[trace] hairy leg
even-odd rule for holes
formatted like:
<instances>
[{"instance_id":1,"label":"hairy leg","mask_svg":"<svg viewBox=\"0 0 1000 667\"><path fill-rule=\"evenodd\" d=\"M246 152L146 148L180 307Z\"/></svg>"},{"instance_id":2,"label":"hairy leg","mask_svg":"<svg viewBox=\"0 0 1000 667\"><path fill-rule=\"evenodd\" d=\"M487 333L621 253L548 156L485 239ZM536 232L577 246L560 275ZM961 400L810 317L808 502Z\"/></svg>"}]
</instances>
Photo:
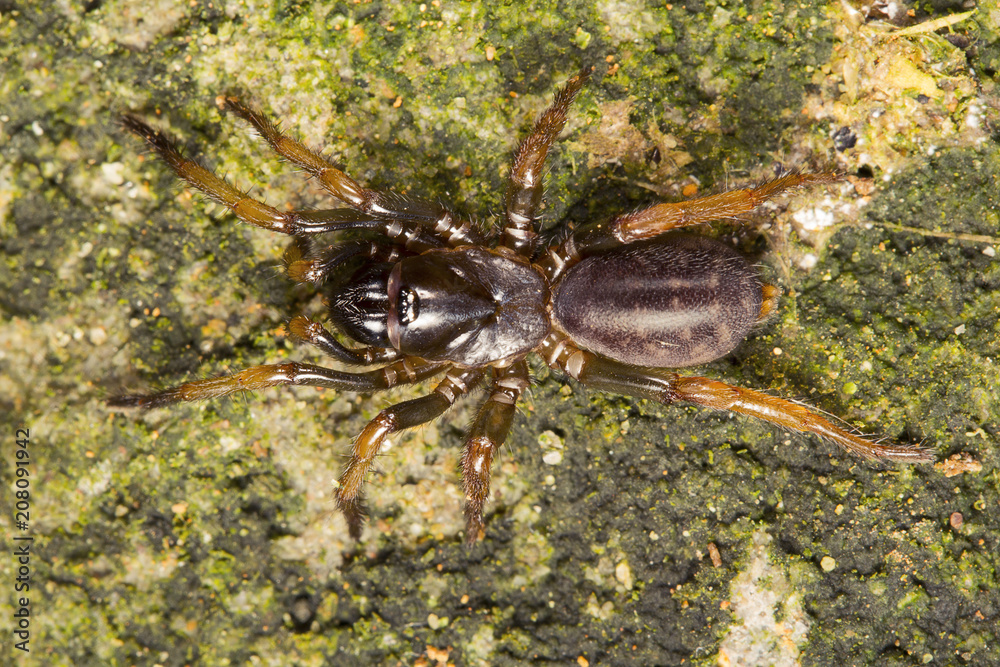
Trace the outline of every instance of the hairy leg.
<instances>
[{"instance_id":1,"label":"hairy leg","mask_svg":"<svg viewBox=\"0 0 1000 667\"><path fill-rule=\"evenodd\" d=\"M407 196L366 189L321 156L281 133L271 120L258 110L243 104L238 99L231 97L226 99L226 108L251 124L274 151L313 175L327 191L359 212L409 226L418 225L453 246L483 243L484 239L468 221L457 220L449 210L439 204Z\"/></svg>"},{"instance_id":2,"label":"hairy leg","mask_svg":"<svg viewBox=\"0 0 1000 667\"><path fill-rule=\"evenodd\" d=\"M360 208L281 211L251 197L196 161L184 157L174 143L163 134L135 116L126 115L121 118L123 126L146 141L147 145L184 181L213 200L227 208L243 221L274 232L292 235L301 235L354 230L370 230L383 234L413 252L419 252L453 243L476 242L470 222L457 223L448 215L435 213L442 207L415 199L390 194L371 195L382 204Z\"/></svg>"},{"instance_id":3,"label":"hairy leg","mask_svg":"<svg viewBox=\"0 0 1000 667\"><path fill-rule=\"evenodd\" d=\"M372 262L386 262L393 263L410 254L402 252L398 246L372 240L358 240L342 242L328 246L322 252L316 252L309 237L299 235L286 251L283 258L288 277L295 282L321 284L338 271L342 265L357 257Z\"/></svg>"},{"instance_id":4,"label":"hairy leg","mask_svg":"<svg viewBox=\"0 0 1000 667\"><path fill-rule=\"evenodd\" d=\"M858 436L838 427L817 413L798 403L702 377L684 377L665 369L642 368L626 365L577 348L566 341L551 335L543 344L543 354L551 366L565 372L586 385L605 391L651 399L666 404L683 401L714 409L734 412L766 421L791 430L815 434L836 444L852 454L870 460L883 459L906 462L928 462L934 460L933 453L922 448L905 445L888 445Z\"/></svg>"},{"instance_id":5,"label":"hairy leg","mask_svg":"<svg viewBox=\"0 0 1000 667\"><path fill-rule=\"evenodd\" d=\"M362 491L366 476L388 435L432 421L438 417L454 404L455 400L475 388L484 376L485 369L452 370L435 388L431 394L386 408L369 423L355 441L350 459L339 480L336 496L338 506L346 518L351 536L356 539L360 537L365 514Z\"/></svg>"},{"instance_id":6,"label":"hairy leg","mask_svg":"<svg viewBox=\"0 0 1000 667\"><path fill-rule=\"evenodd\" d=\"M831 173L810 174L790 173L753 188L739 189L682 202L658 204L645 209L622 215L608 222L592 223L579 228L561 244L550 248L540 264L550 281L554 281L567 269L584 257L639 240L651 238L675 229L726 218L739 218L770 199L789 189L816 184L838 182L841 176Z\"/></svg>"},{"instance_id":7,"label":"hairy leg","mask_svg":"<svg viewBox=\"0 0 1000 667\"><path fill-rule=\"evenodd\" d=\"M503 244L522 255L531 257L538 231L537 218L537 209L542 199L543 189L544 164L550 147L564 127L569 107L589 76L589 69L585 69L569 80L557 94L553 102L536 121L531 133L517 148L511 168L508 186L504 200L505 216Z\"/></svg>"},{"instance_id":8,"label":"hairy leg","mask_svg":"<svg viewBox=\"0 0 1000 667\"><path fill-rule=\"evenodd\" d=\"M379 391L401 384L418 382L441 372L448 364L426 361L413 357L407 357L383 368L362 373L343 372L314 365L295 362L251 367L231 375L189 382L164 390L147 394L122 395L109 398L106 404L111 407L138 408L148 409L161 407L179 402L187 402L221 397L242 391L252 391L282 385L307 386L330 388L368 393Z\"/></svg>"},{"instance_id":9,"label":"hairy leg","mask_svg":"<svg viewBox=\"0 0 1000 667\"><path fill-rule=\"evenodd\" d=\"M504 369L495 370L490 395L482 406L466 440L462 458L462 477L465 494L466 542L470 545L479 539L484 530L483 511L490 492L491 467L497 449L502 446L510 430L516 410L516 404L522 392L530 385L527 364L523 359Z\"/></svg>"},{"instance_id":10,"label":"hairy leg","mask_svg":"<svg viewBox=\"0 0 1000 667\"><path fill-rule=\"evenodd\" d=\"M400 353L393 348L365 347L359 349L347 348L332 334L320 324L303 316L296 316L289 321L288 326L289 334L293 337L313 345L329 356L347 364L363 366L392 362L400 358Z\"/></svg>"}]
</instances>

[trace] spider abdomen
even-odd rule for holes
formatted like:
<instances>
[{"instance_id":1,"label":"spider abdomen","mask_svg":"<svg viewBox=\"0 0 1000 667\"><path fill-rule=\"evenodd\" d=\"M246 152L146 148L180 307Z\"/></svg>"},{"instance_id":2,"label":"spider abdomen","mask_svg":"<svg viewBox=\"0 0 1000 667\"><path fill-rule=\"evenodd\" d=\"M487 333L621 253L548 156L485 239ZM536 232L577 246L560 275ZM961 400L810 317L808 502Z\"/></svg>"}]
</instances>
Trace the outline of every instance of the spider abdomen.
<instances>
[{"instance_id":1,"label":"spider abdomen","mask_svg":"<svg viewBox=\"0 0 1000 667\"><path fill-rule=\"evenodd\" d=\"M555 323L579 346L621 362L638 366L674 368L703 364L723 356L738 345L761 316L762 284L754 270L737 252L722 243L705 237L669 234L646 241L629 244L583 260L571 268L555 288L553 311Z\"/></svg>"}]
</instances>

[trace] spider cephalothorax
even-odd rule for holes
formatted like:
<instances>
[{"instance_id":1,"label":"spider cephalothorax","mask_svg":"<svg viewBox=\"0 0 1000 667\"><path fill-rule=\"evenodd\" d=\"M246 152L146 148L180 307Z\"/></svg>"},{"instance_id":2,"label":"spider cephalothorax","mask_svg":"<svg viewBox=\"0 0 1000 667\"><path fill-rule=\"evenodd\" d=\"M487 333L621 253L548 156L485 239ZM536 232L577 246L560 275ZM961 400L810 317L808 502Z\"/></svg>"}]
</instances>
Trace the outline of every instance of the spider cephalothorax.
<instances>
[{"instance_id":1,"label":"spider cephalothorax","mask_svg":"<svg viewBox=\"0 0 1000 667\"><path fill-rule=\"evenodd\" d=\"M315 211L281 211L249 197L212 172L183 157L169 140L137 117L125 116L124 126L144 139L177 175L251 224L295 237L287 257L287 273L293 280L323 285L333 326L362 347L346 346L320 324L298 315L289 322L289 332L343 364L381 367L367 372L349 372L296 362L252 367L228 376L190 382L160 392L111 398L109 405L147 408L281 385L308 385L369 393L444 375L430 394L383 409L358 436L335 494L353 537L359 537L364 520L361 487L387 435L433 420L486 380L488 394L469 432L461 460L466 502L466 540L474 543L482 531L493 457L509 432L519 397L530 384L526 356L537 352L550 367L599 389L671 403L679 400L756 417L793 430L815 433L862 457L914 462L931 460L928 452L917 447L882 444L847 432L801 404L701 377L680 375L668 369L702 364L730 353L756 323L773 313L779 290L762 282L744 259L719 241L673 232L678 228L722 218L739 217L787 188L838 180L833 174L788 174L754 188L735 190L680 203L663 203L609 220L580 225L555 246L542 247L538 236L543 167L549 149L564 125L568 109L589 75L583 71L566 84L517 149L509 179L500 234L491 237L437 203L366 189L321 157L283 134L262 114L230 97L225 107L250 123L277 153L305 170L346 207ZM311 241L318 234L368 232L318 250Z\"/></svg>"}]
</instances>

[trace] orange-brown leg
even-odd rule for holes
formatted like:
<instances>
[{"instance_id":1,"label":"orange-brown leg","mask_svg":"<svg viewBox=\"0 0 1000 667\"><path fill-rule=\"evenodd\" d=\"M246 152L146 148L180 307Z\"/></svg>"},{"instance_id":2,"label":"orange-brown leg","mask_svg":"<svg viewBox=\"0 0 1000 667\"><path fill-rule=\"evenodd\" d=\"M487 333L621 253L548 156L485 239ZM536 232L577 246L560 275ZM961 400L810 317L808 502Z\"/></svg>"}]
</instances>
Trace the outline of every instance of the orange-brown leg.
<instances>
[{"instance_id":1,"label":"orange-brown leg","mask_svg":"<svg viewBox=\"0 0 1000 667\"><path fill-rule=\"evenodd\" d=\"M537 209L541 202L543 191L544 164L550 147L564 127L569 108L589 76L589 69L585 69L570 79L557 94L553 102L536 121L531 132L517 148L511 168L505 199L504 245L525 256L531 256L537 234Z\"/></svg>"},{"instance_id":2,"label":"orange-brown leg","mask_svg":"<svg viewBox=\"0 0 1000 667\"><path fill-rule=\"evenodd\" d=\"M803 405L756 391L737 387L703 377L684 377L675 375L672 379L672 387L677 395L677 399L694 403L710 408L735 412L767 421L795 431L813 433L832 441L853 454L868 459L884 459L906 462L929 462L934 460L933 453L925 449L906 445L887 445L860 437L841 429Z\"/></svg>"},{"instance_id":3,"label":"orange-brown leg","mask_svg":"<svg viewBox=\"0 0 1000 667\"><path fill-rule=\"evenodd\" d=\"M485 375L485 369L468 369L463 371L453 370L435 388L431 394L397 404L385 409L369 423L355 441L350 459L339 480L336 495L337 504L347 520L350 535L356 539L360 537L365 514L362 490L367 473L387 437L393 433L432 421L452 406L456 399L474 389Z\"/></svg>"},{"instance_id":4,"label":"orange-brown leg","mask_svg":"<svg viewBox=\"0 0 1000 667\"><path fill-rule=\"evenodd\" d=\"M107 406L116 407L151 409L175 403L217 398L241 391L252 391L280 385L313 386L371 393L402 384L418 382L441 372L447 365L442 363L425 361L419 358L407 357L383 368L363 373L348 373L314 365L295 362L272 365L255 366L227 376L194 381L154 393L115 396L107 400Z\"/></svg>"},{"instance_id":5,"label":"orange-brown leg","mask_svg":"<svg viewBox=\"0 0 1000 667\"><path fill-rule=\"evenodd\" d=\"M839 181L841 176L831 173L811 174L791 173L750 189L739 189L683 202L658 204L648 208L620 216L609 222L592 223L579 228L567 239L557 246L551 246L538 263L550 282L558 279L566 270L586 256L639 240L651 238L675 229L725 218L737 218L746 214L769 199L786 190L797 187Z\"/></svg>"},{"instance_id":6,"label":"orange-brown leg","mask_svg":"<svg viewBox=\"0 0 1000 667\"><path fill-rule=\"evenodd\" d=\"M748 213L769 199L788 189L815 184L836 182L841 179L839 175L831 173L812 174L790 173L751 189L739 189L682 202L657 204L649 208L620 216L610 223L610 232L619 242L626 243L652 237L674 229L725 218L738 218Z\"/></svg>"},{"instance_id":7,"label":"orange-brown leg","mask_svg":"<svg viewBox=\"0 0 1000 667\"><path fill-rule=\"evenodd\" d=\"M179 177L210 198L228 208L243 221L268 230L289 235L302 235L361 229L375 231L414 252L422 252L447 244L478 243L482 238L469 222L455 222L449 213L439 206L411 198L360 189L367 199L363 208L320 210L302 210L282 211L252 198L197 162L186 158L166 136L135 116L125 115L122 119L123 126L143 139ZM301 155L311 155L333 171L320 181L337 197L353 205L355 188L361 188L351 179L299 144L283 137L279 133L278 137L299 147ZM300 154L282 145L285 156L309 170L309 165L295 159ZM344 185L337 191L334 184L341 180ZM334 172L344 178L339 180L334 176Z\"/></svg>"},{"instance_id":8,"label":"orange-brown leg","mask_svg":"<svg viewBox=\"0 0 1000 667\"><path fill-rule=\"evenodd\" d=\"M288 332L292 337L315 346L327 355L347 364L366 366L394 361L400 358L401 353L392 348L369 347L357 348L347 348L332 334L319 323L302 316L296 316L288 322Z\"/></svg>"},{"instance_id":9,"label":"orange-brown leg","mask_svg":"<svg viewBox=\"0 0 1000 667\"><path fill-rule=\"evenodd\" d=\"M530 386L527 364L522 360L504 369L495 370L490 396L482 406L466 440L462 458L462 477L465 494L466 542L471 546L484 532L483 511L490 492L491 467L496 452L503 444L510 430L516 410L516 404L522 392Z\"/></svg>"},{"instance_id":10,"label":"orange-brown leg","mask_svg":"<svg viewBox=\"0 0 1000 667\"><path fill-rule=\"evenodd\" d=\"M776 312L781 291L777 286L765 282L762 286L762 302L757 321L759 323L763 322Z\"/></svg>"},{"instance_id":11,"label":"orange-brown leg","mask_svg":"<svg viewBox=\"0 0 1000 667\"><path fill-rule=\"evenodd\" d=\"M838 427L803 405L756 391L737 387L703 377L685 377L664 369L641 368L627 365L579 349L557 336L551 336L542 344L543 352L550 366L562 370L586 385L610 392L647 398L667 404L679 401L686 401L714 409L734 412L770 422L795 431L813 433L837 444L852 454L868 459L885 459L906 462L926 462L934 460L933 453L923 448L905 445L888 445L858 436Z\"/></svg>"},{"instance_id":12,"label":"orange-brown leg","mask_svg":"<svg viewBox=\"0 0 1000 667\"><path fill-rule=\"evenodd\" d=\"M342 242L330 245L321 251L317 251L312 244L312 236L296 236L285 252L283 257L286 273L291 280L300 283L322 284L339 271L342 265L353 260L362 259L368 262L382 262L393 263L399 260L404 254L398 246L371 240L356 240Z\"/></svg>"},{"instance_id":13,"label":"orange-brown leg","mask_svg":"<svg viewBox=\"0 0 1000 667\"><path fill-rule=\"evenodd\" d=\"M213 200L227 207L240 219L251 224L280 233L292 234L300 232L295 223L295 215L291 212L284 213L252 198L198 163L184 157L170 140L163 134L136 117L127 115L121 119L124 127L142 138L178 176Z\"/></svg>"},{"instance_id":14,"label":"orange-brown leg","mask_svg":"<svg viewBox=\"0 0 1000 667\"><path fill-rule=\"evenodd\" d=\"M282 134L272 121L258 110L243 104L238 99L231 97L226 99L226 108L251 124L275 152L307 171L331 194L358 211L382 218L395 220L397 226L407 226L411 223L421 226L439 238L454 246L483 243L484 238L470 222L456 219L444 206L428 201L393 193L385 193L365 188L320 155L310 150L300 143ZM392 238L404 237L407 232L390 227L388 235Z\"/></svg>"}]
</instances>

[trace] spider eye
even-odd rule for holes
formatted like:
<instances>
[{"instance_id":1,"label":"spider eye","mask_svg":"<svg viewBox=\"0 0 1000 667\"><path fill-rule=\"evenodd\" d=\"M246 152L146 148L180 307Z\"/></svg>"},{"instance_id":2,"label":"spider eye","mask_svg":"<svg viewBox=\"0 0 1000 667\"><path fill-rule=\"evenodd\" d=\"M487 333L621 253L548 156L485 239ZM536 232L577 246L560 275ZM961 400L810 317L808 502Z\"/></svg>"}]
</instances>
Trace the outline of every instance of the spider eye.
<instances>
[{"instance_id":1,"label":"spider eye","mask_svg":"<svg viewBox=\"0 0 1000 667\"><path fill-rule=\"evenodd\" d=\"M399 323L404 326L413 323L419 316L419 302L418 297L415 291L408 287L402 287L399 292L398 311Z\"/></svg>"}]
</instances>

